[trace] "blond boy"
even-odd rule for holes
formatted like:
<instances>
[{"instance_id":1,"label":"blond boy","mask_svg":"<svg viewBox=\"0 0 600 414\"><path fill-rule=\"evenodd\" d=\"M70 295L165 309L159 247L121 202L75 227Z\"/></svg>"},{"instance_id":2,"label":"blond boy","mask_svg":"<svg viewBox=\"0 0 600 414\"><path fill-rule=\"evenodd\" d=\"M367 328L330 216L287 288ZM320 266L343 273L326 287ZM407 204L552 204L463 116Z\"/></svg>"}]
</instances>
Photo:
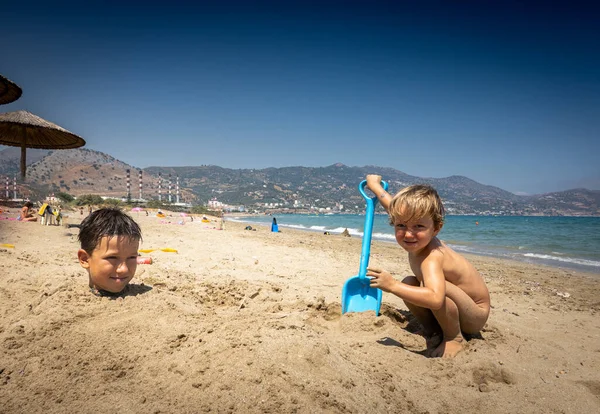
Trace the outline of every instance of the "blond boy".
<instances>
[{"instance_id":1,"label":"blond boy","mask_svg":"<svg viewBox=\"0 0 600 414\"><path fill-rule=\"evenodd\" d=\"M375 193L382 206L388 211L398 244L408 253L409 264L415 276L408 276L399 282L387 271L371 267L366 274L371 277L371 286L393 294L401 298L411 312L423 326L422 334L426 337L428 355L432 357L453 357L463 349L464 343L463 333L474 334L480 331L487 321L490 310L490 296L484 280L472 264L436 237L443 225L444 209L440 198L435 189L427 185L415 185L404 188L393 197L382 188L380 175L367 175L367 187Z\"/></svg>"}]
</instances>

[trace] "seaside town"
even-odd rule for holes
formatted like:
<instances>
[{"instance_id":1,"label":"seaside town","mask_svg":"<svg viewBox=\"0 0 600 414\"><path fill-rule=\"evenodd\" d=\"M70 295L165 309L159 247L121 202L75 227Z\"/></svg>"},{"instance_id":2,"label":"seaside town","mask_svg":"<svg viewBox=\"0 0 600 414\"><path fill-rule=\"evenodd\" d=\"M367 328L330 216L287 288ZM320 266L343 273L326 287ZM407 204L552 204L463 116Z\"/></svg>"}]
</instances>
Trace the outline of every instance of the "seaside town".
<instances>
[{"instance_id":1,"label":"seaside town","mask_svg":"<svg viewBox=\"0 0 600 414\"><path fill-rule=\"evenodd\" d=\"M357 191L357 185L369 170L364 167L350 167L340 164L322 168L295 167L259 170L235 170L212 166L186 167L155 167L137 169L100 152L84 149L73 149L61 151L37 151L34 163L28 166L28 181L24 184L15 170L18 164L17 152L0 151L0 182L4 187L0 194L1 199L18 202L34 195L50 200L88 195L113 199L125 204L171 206L176 209L190 209L233 212L285 214L358 214L362 212L362 199ZM482 185L465 177L425 179L408 175L396 170L379 168L394 189L417 183L428 183L437 188L445 202L447 214L454 215L529 216L600 216L600 192L581 189L527 196L514 194L495 187Z\"/></svg>"}]
</instances>

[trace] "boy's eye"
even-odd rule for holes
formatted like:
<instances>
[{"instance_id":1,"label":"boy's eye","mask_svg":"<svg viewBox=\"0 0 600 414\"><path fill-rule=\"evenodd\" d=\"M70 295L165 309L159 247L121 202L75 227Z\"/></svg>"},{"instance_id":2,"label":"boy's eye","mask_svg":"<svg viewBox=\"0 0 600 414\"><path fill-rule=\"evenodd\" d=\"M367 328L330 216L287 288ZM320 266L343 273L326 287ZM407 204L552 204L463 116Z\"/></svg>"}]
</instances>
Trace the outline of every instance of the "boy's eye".
<instances>
[{"instance_id":1,"label":"boy's eye","mask_svg":"<svg viewBox=\"0 0 600 414\"><path fill-rule=\"evenodd\" d=\"M396 227L400 228L404 228L407 227L403 224L397 224Z\"/></svg>"}]
</instances>

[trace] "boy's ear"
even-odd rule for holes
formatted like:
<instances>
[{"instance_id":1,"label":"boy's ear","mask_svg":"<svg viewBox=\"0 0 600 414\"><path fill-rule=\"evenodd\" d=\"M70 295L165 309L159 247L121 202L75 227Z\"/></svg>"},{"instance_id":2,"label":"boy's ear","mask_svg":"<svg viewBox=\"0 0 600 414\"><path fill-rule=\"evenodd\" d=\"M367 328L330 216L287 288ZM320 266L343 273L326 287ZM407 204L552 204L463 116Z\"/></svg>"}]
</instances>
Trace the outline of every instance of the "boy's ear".
<instances>
[{"instance_id":1,"label":"boy's ear","mask_svg":"<svg viewBox=\"0 0 600 414\"><path fill-rule=\"evenodd\" d=\"M88 253L84 250L83 249L79 249L77 254L80 265L84 268L89 268L89 261L90 257Z\"/></svg>"},{"instance_id":2,"label":"boy's ear","mask_svg":"<svg viewBox=\"0 0 600 414\"><path fill-rule=\"evenodd\" d=\"M437 236L437 235L441 230L443 227L444 223L440 223L438 227L435 231L435 234L433 235Z\"/></svg>"}]
</instances>

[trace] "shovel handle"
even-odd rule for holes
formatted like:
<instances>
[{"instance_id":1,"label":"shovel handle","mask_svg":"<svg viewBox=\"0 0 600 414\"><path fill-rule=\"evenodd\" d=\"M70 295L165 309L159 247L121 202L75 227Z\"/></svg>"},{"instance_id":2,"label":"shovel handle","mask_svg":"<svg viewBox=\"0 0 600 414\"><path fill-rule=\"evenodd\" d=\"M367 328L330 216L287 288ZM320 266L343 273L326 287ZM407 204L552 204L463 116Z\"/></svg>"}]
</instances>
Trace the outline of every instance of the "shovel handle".
<instances>
[{"instance_id":1,"label":"shovel handle","mask_svg":"<svg viewBox=\"0 0 600 414\"><path fill-rule=\"evenodd\" d=\"M366 275L370 254L370 247L371 243L375 206L378 200L376 196L370 197L365 193L366 180L363 180L359 185L359 190L361 194L366 201L366 206L365 221L359 271L359 276L364 283L368 283L369 280ZM386 192L388 188L388 183L382 180L381 183Z\"/></svg>"},{"instance_id":2,"label":"shovel handle","mask_svg":"<svg viewBox=\"0 0 600 414\"><path fill-rule=\"evenodd\" d=\"M378 201L377 196L370 197L365 191L366 186L367 182L368 181L364 180L359 184L359 190L361 194L363 197L367 202L372 201L374 206L376 205L377 201ZM382 186L385 192L388 190L388 184L387 182L382 180L381 183Z\"/></svg>"}]
</instances>

